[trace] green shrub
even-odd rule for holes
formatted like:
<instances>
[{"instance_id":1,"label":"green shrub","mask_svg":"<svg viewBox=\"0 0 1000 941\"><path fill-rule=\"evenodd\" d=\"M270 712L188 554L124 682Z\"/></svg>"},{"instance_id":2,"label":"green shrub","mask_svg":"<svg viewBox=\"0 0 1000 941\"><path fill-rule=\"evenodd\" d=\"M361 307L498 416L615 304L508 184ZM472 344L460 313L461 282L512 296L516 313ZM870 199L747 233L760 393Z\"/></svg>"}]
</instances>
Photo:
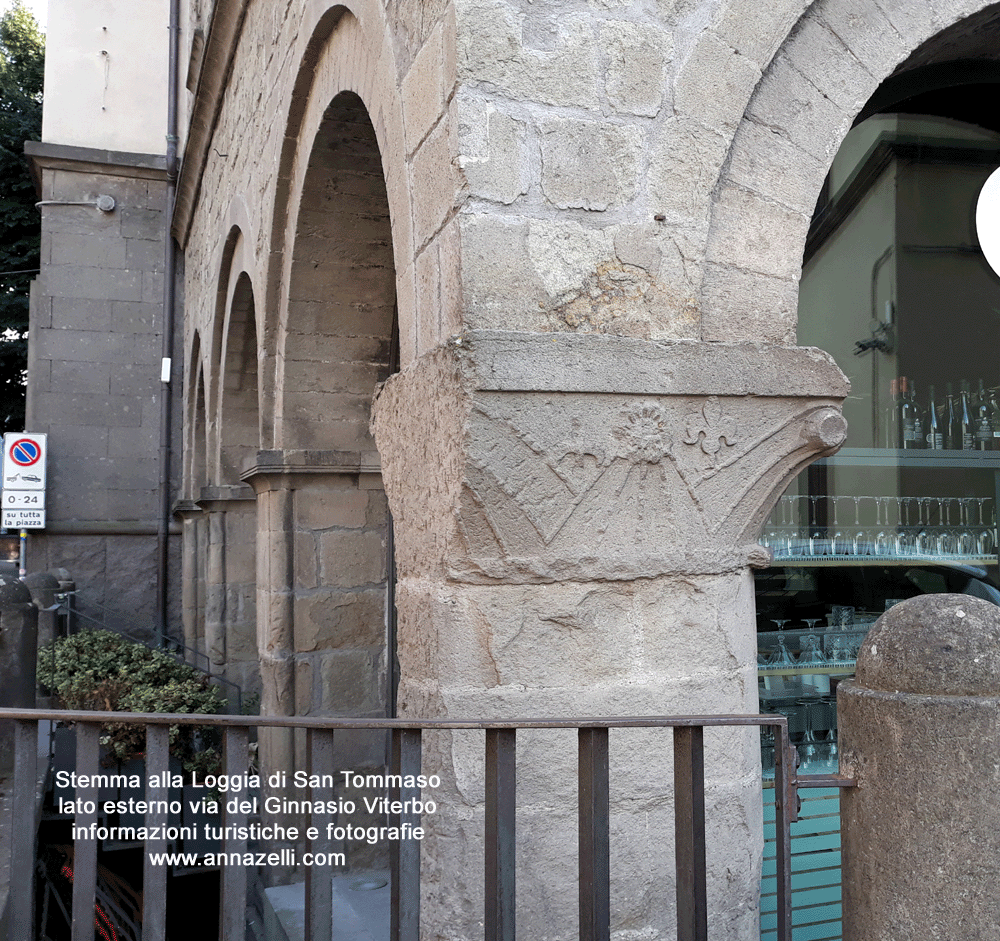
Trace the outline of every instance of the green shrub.
<instances>
[{"instance_id":1,"label":"green shrub","mask_svg":"<svg viewBox=\"0 0 1000 941\"><path fill-rule=\"evenodd\" d=\"M205 675L163 651L149 648L107 631L89 631L56 640L39 652L37 672L39 683L51 690L65 708L74 710L214 714L225 711L226 704L216 687L210 685ZM170 750L186 770L204 772L217 769L219 762L216 734L193 726L170 726ZM108 723L103 728L101 741L115 758L123 761L143 756L145 751L145 726Z\"/></svg>"}]
</instances>

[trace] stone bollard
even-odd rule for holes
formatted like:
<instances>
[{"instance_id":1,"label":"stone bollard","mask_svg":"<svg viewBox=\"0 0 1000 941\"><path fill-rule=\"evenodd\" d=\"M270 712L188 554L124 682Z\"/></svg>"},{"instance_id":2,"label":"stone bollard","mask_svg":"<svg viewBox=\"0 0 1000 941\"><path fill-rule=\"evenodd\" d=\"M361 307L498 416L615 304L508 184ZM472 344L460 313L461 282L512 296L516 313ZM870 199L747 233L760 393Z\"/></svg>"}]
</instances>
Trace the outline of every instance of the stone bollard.
<instances>
[{"instance_id":1,"label":"stone bollard","mask_svg":"<svg viewBox=\"0 0 1000 941\"><path fill-rule=\"evenodd\" d=\"M59 607L56 597L60 590L60 580L52 573L41 572L28 574L23 581L30 591L33 603L38 610L37 639L37 647L40 652L58 636ZM52 696L39 697L38 705L44 709L52 706ZM49 655L54 657L54 649L49 647Z\"/></svg>"},{"instance_id":2,"label":"stone bollard","mask_svg":"<svg viewBox=\"0 0 1000 941\"><path fill-rule=\"evenodd\" d=\"M35 708L35 703L38 610L33 603L29 589L14 575L0 573L0 707ZM5 722L0 729L0 776L9 775L13 767L13 725Z\"/></svg>"},{"instance_id":3,"label":"stone bollard","mask_svg":"<svg viewBox=\"0 0 1000 941\"><path fill-rule=\"evenodd\" d=\"M843 903L843 941L975 941L996 936L1000 917L1000 607L959 593L919 596L895 606L880 617L861 646L855 679L839 684L838 695L841 774L856 776L858 787L841 792Z\"/></svg>"}]
</instances>

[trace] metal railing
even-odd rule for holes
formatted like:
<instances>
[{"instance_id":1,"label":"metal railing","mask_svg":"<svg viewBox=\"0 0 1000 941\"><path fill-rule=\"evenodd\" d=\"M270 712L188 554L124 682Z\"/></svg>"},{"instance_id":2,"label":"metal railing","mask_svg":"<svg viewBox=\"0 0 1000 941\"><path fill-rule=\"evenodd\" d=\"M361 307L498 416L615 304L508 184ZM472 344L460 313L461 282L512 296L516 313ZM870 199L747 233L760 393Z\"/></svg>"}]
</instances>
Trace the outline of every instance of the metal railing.
<instances>
[{"instance_id":1,"label":"metal railing","mask_svg":"<svg viewBox=\"0 0 1000 941\"><path fill-rule=\"evenodd\" d=\"M168 802L168 726L183 724L223 728L226 774L246 772L250 728L306 729L309 773L332 774L333 737L338 731L383 730L392 735L392 775L420 775L423 731L478 730L485 731L485 941L515 941L515 885L516 739L519 730L568 729L578 731L579 825L579 900L581 941L610 941L609 729L673 729L677 941L708 941L707 904L704 728L770 726L774 731L778 941L791 941L790 825L798 818L798 787L852 786L853 780L833 775L797 777L797 752L790 742L784 715L731 715L500 721L331 719L310 717L255 717L1 709L0 720L15 720L15 766L11 804L14 822L34 819L38 721L73 722L77 728L77 774L92 779L98 772L99 728L108 721L146 726L146 827L166 831L167 815L157 802ZM420 848L416 840L393 843L391 941L418 941L420 915ZM22 823L12 828L11 879L8 924L12 941L33 938L35 834ZM93 941L98 842L81 839L75 849L72 907L72 941ZM167 839L145 840L142 931L143 941L165 941L167 868L150 862L150 856L167 852ZM306 935L312 941L333 941L331 870L315 866L306 870ZM248 871L242 866L222 867L219 941L243 941ZM226 855L247 853L247 782L228 792L221 851ZM76 787L75 827L85 830L97 827L98 786L87 782ZM307 852L333 857L332 815L312 813L310 823L318 837L308 842ZM401 787L392 796L405 806L421 797L418 787ZM313 788L312 802L331 801L332 787ZM419 825L417 812L400 813L395 825ZM157 775L163 786L149 783Z\"/></svg>"}]
</instances>

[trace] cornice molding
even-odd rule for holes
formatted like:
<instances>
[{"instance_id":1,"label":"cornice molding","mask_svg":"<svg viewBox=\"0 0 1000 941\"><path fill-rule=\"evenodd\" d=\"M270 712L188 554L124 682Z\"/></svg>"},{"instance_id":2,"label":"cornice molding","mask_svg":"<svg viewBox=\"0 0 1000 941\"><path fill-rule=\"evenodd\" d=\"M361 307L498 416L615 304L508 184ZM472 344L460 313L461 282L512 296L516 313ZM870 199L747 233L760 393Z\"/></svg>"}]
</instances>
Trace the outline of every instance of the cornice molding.
<instances>
[{"instance_id":1,"label":"cornice molding","mask_svg":"<svg viewBox=\"0 0 1000 941\"><path fill-rule=\"evenodd\" d=\"M182 164L179 172L171 232L183 250L188 238L206 161L222 107L225 92L242 29L249 0L216 0L194 96L194 103L189 122Z\"/></svg>"}]
</instances>

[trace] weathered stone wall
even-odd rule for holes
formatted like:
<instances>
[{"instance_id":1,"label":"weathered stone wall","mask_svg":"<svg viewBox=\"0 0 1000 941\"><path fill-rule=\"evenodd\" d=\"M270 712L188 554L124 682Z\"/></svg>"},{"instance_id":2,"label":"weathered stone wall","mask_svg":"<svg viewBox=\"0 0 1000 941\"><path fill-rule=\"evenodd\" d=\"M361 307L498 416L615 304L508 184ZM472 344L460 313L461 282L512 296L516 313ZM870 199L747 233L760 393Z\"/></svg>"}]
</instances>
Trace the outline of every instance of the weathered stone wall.
<instances>
[{"instance_id":1,"label":"weathered stone wall","mask_svg":"<svg viewBox=\"0 0 1000 941\"><path fill-rule=\"evenodd\" d=\"M919 42L983 4L834 0L780 2L637 0L481 0L271 4L218 0L194 95L173 230L185 246L188 277L187 346L206 376L208 473L220 441L224 286L245 271L256 300L261 457L248 475L258 497L257 610L264 707L276 712L381 708L374 609L347 627L339 622L342 595L370 595L382 578L385 518L359 526L321 525L328 506L349 517L374 454L360 426L366 383L385 373L388 299L394 298L402 369L377 395L373 427L397 535L401 715L466 717L751 711L757 708L750 566L767 561L755 538L768 510L796 470L843 441L844 377L822 352L794 348L797 285L805 233L828 164L865 99ZM668 759L643 745L616 758L616 929L625 937L667 937L671 903L648 889L651 872L670 872ZM482 797L473 745L458 735L430 740L425 759L445 776L448 807L425 848L425 922L432 937L476 937ZM711 744L713 927L732 937L755 937L761 827L755 742L737 733ZM547 868L572 850L571 751L526 737L519 918L540 938L573 934L573 898ZM358 129L329 124L330 106L346 92L366 108L386 190L323 149L356 144ZM358 492L331 470L345 446L358 470ZM271 742L270 759L292 762L294 742ZM368 320L355 326L365 291L376 297ZM201 448L194 406L187 447ZM343 666L369 673L359 687ZM388 217L389 238L371 238ZM352 551L367 563L352 573Z\"/></svg>"},{"instance_id":2,"label":"weathered stone wall","mask_svg":"<svg viewBox=\"0 0 1000 941\"><path fill-rule=\"evenodd\" d=\"M42 272L32 287L27 425L31 431L48 433L47 527L29 538L29 568L40 571L66 567L77 582L80 611L110 624L153 635L156 629L155 592L157 557L163 273L166 183L162 157L110 153L36 143L28 151L41 175L43 200L85 202L107 194L115 200L114 210L106 213L93 206L48 205L42 207ZM176 415L174 481L178 481L180 415ZM171 576L179 578L179 544L172 551ZM179 631L180 605L177 597L168 620ZM175 369L174 392L180 400L180 368Z\"/></svg>"}]
</instances>

